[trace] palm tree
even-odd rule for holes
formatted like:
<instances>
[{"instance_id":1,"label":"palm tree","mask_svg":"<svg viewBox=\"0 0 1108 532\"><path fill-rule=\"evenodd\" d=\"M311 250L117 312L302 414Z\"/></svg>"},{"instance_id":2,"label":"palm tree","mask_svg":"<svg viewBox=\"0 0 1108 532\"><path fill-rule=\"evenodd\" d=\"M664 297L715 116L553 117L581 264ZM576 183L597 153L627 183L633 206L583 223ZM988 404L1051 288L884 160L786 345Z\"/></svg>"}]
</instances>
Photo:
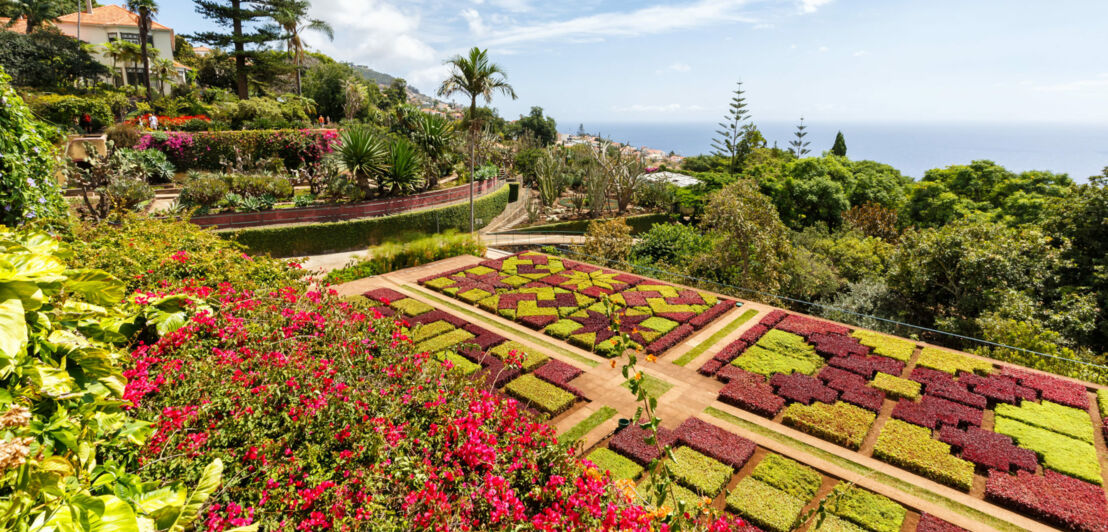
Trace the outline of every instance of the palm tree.
<instances>
[{"instance_id":1,"label":"palm tree","mask_svg":"<svg viewBox=\"0 0 1108 532\"><path fill-rule=\"evenodd\" d=\"M470 183L470 233L474 232L474 189L475 159L474 146L479 125L477 118L477 97L483 97L486 103L491 103L493 92L499 92L516 99L515 91L507 81L505 72L499 65L490 62L486 51L474 46L469 52L467 57L457 55L446 62L452 69L451 75L443 82L438 91L439 97L449 97L456 94L464 94L470 98L470 137L469 141Z\"/></svg>"},{"instance_id":2,"label":"palm tree","mask_svg":"<svg viewBox=\"0 0 1108 532\"><path fill-rule=\"evenodd\" d=\"M175 73L175 68L172 60L165 58L156 58L154 61L154 65L152 71L154 76L158 81L159 93L164 94L164 89L165 83L171 79Z\"/></svg>"},{"instance_id":3,"label":"palm tree","mask_svg":"<svg viewBox=\"0 0 1108 532\"><path fill-rule=\"evenodd\" d=\"M104 55L112 61L112 76L114 81L115 77L115 73L118 63L124 61L128 58L128 52L125 46L122 45L126 42L117 40L104 43L100 45L103 49ZM121 83L125 85L127 81L126 74L126 67L121 70ZM118 82L115 87L119 87Z\"/></svg>"},{"instance_id":4,"label":"palm tree","mask_svg":"<svg viewBox=\"0 0 1108 532\"><path fill-rule=\"evenodd\" d=\"M446 157L455 141L454 128L453 122L440 115L419 112L415 118L411 137L428 159L428 169L425 184L427 189L435 187L438 181L441 161Z\"/></svg>"},{"instance_id":5,"label":"palm tree","mask_svg":"<svg viewBox=\"0 0 1108 532\"><path fill-rule=\"evenodd\" d=\"M127 0L127 8L138 15L138 21L139 35L144 76L144 85L146 89L146 98L150 101L152 90L151 86L150 65L147 43L151 25L158 12L158 7L155 0Z\"/></svg>"},{"instance_id":6,"label":"palm tree","mask_svg":"<svg viewBox=\"0 0 1108 532\"><path fill-rule=\"evenodd\" d=\"M22 19L26 20L28 34L41 27L47 22L64 14L64 7L56 0L7 0L5 13L11 19L5 24L5 28L9 28Z\"/></svg>"},{"instance_id":7,"label":"palm tree","mask_svg":"<svg viewBox=\"0 0 1108 532\"><path fill-rule=\"evenodd\" d=\"M141 60L141 48L136 44L126 41L119 40L115 43L121 48L122 52L121 60L126 64L130 64L133 70L135 65ZM127 85L133 82L128 75L125 74L125 81Z\"/></svg>"},{"instance_id":8,"label":"palm tree","mask_svg":"<svg viewBox=\"0 0 1108 532\"><path fill-rule=\"evenodd\" d=\"M302 94L301 77L301 72L304 53L304 44L301 38L301 34L306 31L319 31L333 41L334 35L333 28L326 22L321 20L308 18L308 10L311 4L306 0L279 0L274 3L273 11L271 16L280 28L286 41L287 51L294 56L296 67L296 79L297 95Z\"/></svg>"}]
</instances>

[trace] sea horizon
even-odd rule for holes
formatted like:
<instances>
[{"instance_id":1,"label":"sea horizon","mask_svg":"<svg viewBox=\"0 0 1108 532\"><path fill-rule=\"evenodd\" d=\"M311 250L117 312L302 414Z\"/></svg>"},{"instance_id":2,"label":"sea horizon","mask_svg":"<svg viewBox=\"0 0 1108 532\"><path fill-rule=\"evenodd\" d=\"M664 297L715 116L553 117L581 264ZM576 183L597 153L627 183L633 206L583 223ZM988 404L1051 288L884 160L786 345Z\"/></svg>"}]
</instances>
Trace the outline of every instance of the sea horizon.
<instances>
[{"instance_id":1,"label":"sea horizon","mask_svg":"<svg viewBox=\"0 0 1108 532\"><path fill-rule=\"evenodd\" d=\"M810 154L817 156L830 149L838 130L843 132L848 148L848 157L855 160L872 160L893 166L905 175L918 179L929 169L969 163L980 159L992 160L1014 172L1041 170L1067 174L1078 183L1087 183L1090 176L1099 174L1108 163L1108 125L1096 124L1030 123L1026 124L905 122L806 122ZM587 132L639 147L643 146L687 156L710 153L712 139L718 124L705 122L568 122L558 124L561 133L575 133L580 123ZM765 121L756 123L770 145L788 148L797 122Z\"/></svg>"}]
</instances>

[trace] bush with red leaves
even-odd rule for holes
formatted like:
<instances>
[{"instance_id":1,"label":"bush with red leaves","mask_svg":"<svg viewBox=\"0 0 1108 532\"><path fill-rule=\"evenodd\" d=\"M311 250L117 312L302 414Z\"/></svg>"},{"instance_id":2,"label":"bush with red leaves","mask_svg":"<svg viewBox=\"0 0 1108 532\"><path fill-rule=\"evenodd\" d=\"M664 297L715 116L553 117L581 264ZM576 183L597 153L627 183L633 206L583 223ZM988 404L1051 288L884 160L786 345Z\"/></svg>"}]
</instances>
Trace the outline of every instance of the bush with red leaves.
<instances>
[{"instance_id":1,"label":"bush with red leaves","mask_svg":"<svg viewBox=\"0 0 1108 532\"><path fill-rule=\"evenodd\" d=\"M644 466L660 456L659 446L654 443L647 443L646 439L653 434L650 430L641 428L635 423L618 432L609 442L609 448ZM673 431L658 427L658 431L661 447L671 444L677 439Z\"/></svg>"},{"instance_id":2,"label":"bush with red leaves","mask_svg":"<svg viewBox=\"0 0 1108 532\"><path fill-rule=\"evenodd\" d=\"M998 471L991 471L986 486L986 499L1008 506L1064 528L1081 532L1108 532L1108 505L1103 488L1047 469L1042 476L1024 471L1012 475Z\"/></svg>"},{"instance_id":3,"label":"bush with red leaves","mask_svg":"<svg viewBox=\"0 0 1108 532\"><path fill-rule=\"evenodd\" d=\"M768 328L773 328L789 315L785 310L776 309L765 316L760 322L760 323Z\"/></svg>"},{"instance_id":4,"label":"bush with red leaves","mask_svg":"<svg viewBox=\"0 0 1108 532\"><path fill-rule=\"evenodd\" d=\"M850 329L845 326L829 322L818 320L804 316L791 314L776 325L776 328L802 336L807 340L812 334L819 333L826 333L842 335L849 335Z\"/></svg>"},{"instance_id":5,"label":"bush with red leaves","mask_svg":"<svg viewBox=\"0 0 1108 532\"><path fill-rule=\"evenodd\" d=\"M1038 394L1035 390L1019 385L1014 378L996 375L984 377L971 373L961 372L957 381L966 385L971 391L994 401L1017 405L1020 399L1037 400Z\"/></svg>"},{"instance_id":6,"label":"bush with red leaves","mask_svg":"<svg viewBox=\"0 0 1108 532\"><path fill-rule=\"evenodd\" d=\"M969 532L968 530L945 521L925 512L921 516L915 532Z\"/></svg>"},{"instance_id":7,"label":"bush with red leaves","mask_svg":"<svg viewBox=\"0 0 1108 532\"><path fill-rule=\"evenodd\" d=\"M749 460L757 448L755 443L714 425L690 416L674 432L676 440L703 454L733 467L738 470Z\"/></svg>"},{"instance_id":8,"label":"bush with red leaves","mask_svg":"<svg viewBox=\"0 0 1108 532\"><path fill-rule=\"evenodd\" d=\"M929 395L949 400L982 410L987 407L987 398L969 391L968 387L963 383L955 380L947 373L932 369L916 367L911 373L910 379L923 384L923 394Z\"/></svg>"},{"instance_id":9,"label":"bush with red leaves","mask_svg":"<svg viewBox=\"0 0 1108 532\"><path fill-rule=\"evenodd\" d=\"M416 316L412 316L407 318L410 323L415 324L426 324L433 323L437 321L444 321L456 327L464 327L469 330L468 322L444 311L438 309ZM469 331L476 334L477 332Z\"/></svg>"},{"instance_id":10,"label":"bush with red leaves","mask_svg":"<svg viewBox=\"0 0 1108 532\"><path fill-rule=\"evenodd\" d=\"M826 357L860 355L869 355L871 351L870 347L863 345L854 337L827 333L813 333L807 340L814 345L818 354Z\"/></svg>"},{"instance_id":11,"label":"bush with red leaves","mask_svg":"<svg viewBox=\"0 0 1108 532\"><path fill-rule=\"evenodd\" d=\"M905 399L899 401L892 413L894 418L932 429L945 425L962 426L980 426L983 418L983 411L933 396L925 395L917 402Z\"/></svg>"},{"instance_id":12,"label":"bush with red leaves","mask_svg":"<svg viewBox=\"0 0 1108 532\"><path fill-rule=\"evenodd\" d=\"M740 340L744 341L746 344L751 345L755 344L769 329L769 328L760 323L751 327L740 336Z\"/></svg>"},{"instance_id":13,"label":"bush with red leaves","mask_svg":"<svg viewBox=\"0 0 1108 532\"><path fill-rule=\"evenodd\" d=\"M584 394L578 389L570 385L569 382L583 373L583 371L576 367L556 359L552 359L534 371L533 374L537 377L569 391L578 397L585 398Z\"/></svg>"},{"instance_id":14,"label":"bush with red leaves","mask_svg":"<svg viewBox=\"0 0 1108 532\"><path fill-rule=\"evenodd\" d=\"M694 330L692 325L684 324L677 327L665 335L646 346L646 352L655 355L663 353L692 334Z\"/></svg>"},{"instance_id":15,"label":"bush with red leaves","mask_svg":"<svg viewBox=\"0 0 1108 532\"><path fill-rule=\"evenodd\" d=\"M830 365L856 373L863 376L867 379L872 379L877 372L898 376L902 373L905 363L901 361L886 357L875 355L849 355L847 356L836 356L827 361Z\"/></svg>"},{"instance_id":16,"label":"bush with red leaves","mask_svg":"<svg viewBox=\"0 0 1108 532\"><path fill-rule=\"evenodd\" d=\"M709 360L698 369L698 373L704 376L710 377L716 374L720 370L724 363L714 358Z\"/></svg>"},{"instance_id":17,"label":"bush with red leaves","mask_svg":"<svg viewBox=\"0 0 1108 532\"><path fill-rule=\"evenodd\" d=\"M734 307L734 301L724 299L719 302L704 312L690 320L688 323L698 330L719 317Z\"/></svg>"},{"instance_id":18,"label":"bush with red leaves","mask_svg":"<svg viewBox=\"0 0 1108 532\"><path fill-rule=\"evenodd\" d=\"M718 369L715 374L715 378L721 382L727 383L736 378L744 378L752 374L735 366L728 364ZM764 382L765 379L759 375L759 380Z\"/></svg>"},{"instance_id":19,"label":"bush with red leaves","mask_svg":"<svg viewBox=\"0 0 1108 532\"><path fill-rule=\"evenodd\" d=\"M1034 472L1038 464L1037 456L1034 451L1016 446L1010 437L971 426L966 431L949 425L941 428L937 438L955 448L961 449L961 458L982 466L1006 472L1018 469Z\"/></svg>"},{"instance_id":20,"label":"bush with red leaves","mask_svg":"<svg viewBox=\"0 0 1108 532\"><path fill-rule=\"evenodd\" d=\"M388 288L380 288L368 291L363 294L366 297L382 303L395 301L409 297L395 290Z\"/></svg>"},{"instance_id":21,"label":"bush with red leaves","mask_svg":"<svg viewBox=\"0 0 1108 532\"><path fill-rule=\"evenodd\" d=\"M799 402L809 406L814 400L826 403L834 403L838 397L838 391L825 386L819 379L799 373L787 374L778 373L771 378L770 383L777 391L777 395L789 401Z\"/></svg>"},{"instance_id":22,"label":"bush with red leaves","mask_svg":"<svg viewBox=\"0 0 1108 532\"><path fill-rule=\"evenodd\" d=\"M1023 386L1039 391L1043 399L1060 404L1086 410L1090 407L1086 387L1079 383L1045 375L1033 373L1006 367L1001 375L1014 377Z\"/></svg>"},{"instance_id":23,"label":"bush with red leaves","mask_svg":"<svg viewBox=\"0 0 1108 532\"><path fill-rule=\"evenodd\" d=\"M720 350L720 351L712 358L721 362L721 364L728 364L744 352L750 344L746 341L742 339L737 339Z\"/></svg>"},{"instance_id":24,"label":"bush with red leaves","mask_svg":"<svg viewBox=\"0 0 1108 532\"><path fill-rule=\"evenodd\" d=\"M855 373L831 366L826 366L819 372L819 378L826 383L827 387L841 392L840 400L876 412L880 410L885 398L884 393L880 390L867 386L865 378Z\"/></svg>"},{"instance_id":25,"label":"bush with red leaves","mask_svg":"<svg viewBox=\"0 0 1108 532\"><path fill-rule=\"evenodd\" d=\"M762 376L744 372L746 375L735 375L720 391L718 397L720 401L769 418L773 417L785 406L785 399L774 394L773 388Z\"/></svg>"}]
</instances>

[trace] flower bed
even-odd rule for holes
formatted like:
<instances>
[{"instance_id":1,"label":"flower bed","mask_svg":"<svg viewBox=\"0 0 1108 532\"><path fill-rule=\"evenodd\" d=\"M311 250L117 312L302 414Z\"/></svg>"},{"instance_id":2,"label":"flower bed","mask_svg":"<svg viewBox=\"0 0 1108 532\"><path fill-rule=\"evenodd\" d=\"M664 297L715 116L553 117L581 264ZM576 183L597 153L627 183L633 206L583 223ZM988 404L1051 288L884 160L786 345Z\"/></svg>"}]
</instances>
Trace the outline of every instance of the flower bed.
<instances>
[{"instance_id":1,"label":"flower bed","mask_svg":"<svg viewBox=\"0 0 1108 532\"><path fill-rule=\"evenodd\" d=\"M506 341L487 351L491 354L505 361L511 359L519 361L520 368L525 372L529 372L534 370L547 363L551 359L548 355L538 352L515 341Z\"/></svg>"},{"instance_id":2,"label":"flower bed","mask_svg":"<svg viewBox=\"0 0 1108 532\"><path fill-rule=\"evenodd\" d=\"M922 349L917 363L919 367L929 368L945 372L954 375L961 371L986 375L993 371L993 366L991 362L974 358L963 354L927 346Z\"/></svg>"},{"instance_id":3,"label":"flower bed","mask_svg":"<svg viewBox=\"0 0 1108 532\"><path fill-rule=\"evenodd\" d=\"M807 344L801 336L775 329L767 332L753 345L745 350L741 355L733 360L731 364L746 371L769 377L777 373L789 374L797 372L812 376L818 371L824 362L811 345Z\"/></svg>"},{"instance_id":4,"label":"flower bed","mask_svg":"<svg viewBox=\"0 0 1108 532\"><path fill-rule=\"evenodd\" d=\"M1033 451L1016 446L1010 437L975 427L963 430L950 426L945 426L938 432L938 439L956 449L960 449L960 457L981 466L1005 472L1021 469L1032 472L1036 471L1038 464L1037 456Z\"/></svg>"},{"instance_id":5,"label":"flower bed","mask_svg":"<svg viewBox=\"0 0 1108 532\"><path fill-rule=\"evenodd\" d=\"M873 353L879 355L895 359L907 363L916 349L916 345L913 341L859 329L850 334L862 344L871 347Z\"/></svg>"},{"instance_id":6,"label":"flower bed","mask_svg":"<svg viewBox=\"0 0 1108 532\"><path fill-rule=\"evenodd\" d=\"M632 480L636 480L644 471L643 467L628 459L606 448L598 448L589 454L586 459L596 465L599 470L604 471L610 471L612 479L617 480L621 479Z\"/></svg>"},{"instance_id":7,"label":"flower bed","mask_svg":"<svg viewBox=\"0 0 1108 532\"><path fill-rule=\"evenodd\" d=\"M558 387L529 374L525 374L510 382L505 387L505 391L514 397L520 399L544 412L555 415L570 407L577 400L574 395Z\"/></svg>"},{"instance_id":8,"label":"flower bed","mask_svg":"<svg viewBox=\"0 0 1108 532\"><path fill-rule=\"evenodd\" d=\"M735 376L721 389L718 397L720 401L733 405L766 417L773 417L785 406L785 399L776 395L773 389L763 376L735 369L742 373Z\"/></svg>"},{"instance_id":9,"label":"flower bed","mask_svg":"<svg viewBox=\"0 0 1108 532\"><path fill-rule=\"evenodd\" d=\"M797 403L790 405L785 409L783 423L831 442L857 450L860 446L877 415L872 412L841 401L834 404L816 403L808 406Z\"/></svg>"},{"instance_id":10,"label":"flower bed","mask_svg":"<svg viewBox=\"0 0 1108 532\"><path fill-rule=\"evenodd\" d=\"M1051 471L1045 471L1042 476L1020 470L1015 476L994 470L989 476L986 486L986 499L1011 507L1063 528L1084 532L1108 532L1108 507L1103 490L1097 486Z\"/></svg>"},{"instance_id":11,"label":"flower bed","mask_svg":"<svg viewBox=\"0 0 1108 532\"><path fill-rule=\"evenodd\" d=\"M974 464L951 455L949 445L932 439L930 430L895 419L890 419L885 425L878 437L873 453L874 457L944 484L967 491L972 487L974 475Z\"/></svg>"},{"instance_id":12,"label":"flower bed","mask_svg":"<svg viewBox=\"0 0 1108 532\"><path fill-rule=\"evenodd\" d=\"M815 470L798 462L777 454L769 454L759 462L751 474L755 478L803 501L810 501L817 493L822 483L822 475Z\"/></svg>"},{"instance_id":13,"label":"flower bed","mask_svg":"<svg viewBox=\"0 0 1108 532\"><path fill-rule=\"evenodd\" d=\"M222 170L225 161L235 161L240 153L248 153L257 160L275 157L282 159L289 170L316 163L333 150L338 135L335 130L316 130L312 129L296 130L281 130L216 131L192 133L186 132L154 132L142 136L134 148L139 150L152 149L162 151L179 170L202 170L217 171Z\"/></svg>"},{"instance_id":14,"label":"flower bed","mask_svg":"<svg viewBox=\"0 0 1108 532\"><path fill-rule=\"evenodd\" d=\"M1005 404L996 405L995 415L1013 419L1031 425L1091 443L1094 443L1094 428L1087 411L1061 405L1044 400L1040 404L1024 400L1019 407Z\"/></svg>"},{"instance_id":15,"label":"flower bed","mask_svg":"<svg viewBox=\"0 0 1108 532\"><path fill-rule=\"evenodd\" d=\"M968 530L945 521L931 514L925 513L920 516L920 519L917 525L916 532L969 532Z\"/></svg>"},{"instance_id":16,"label":"flower bed","mask_svg":"<svg viewBox=\"0 0 1108 532\"><path fill-rule=\"evenodd\" d=\"M1012 419L998 416L995 421L994 431L1009 436L1021 447L1032 450L1040 456L1043 467L1099 485L1103 482L1101 475L1101 470L1095 447L1090 443Z\"/></svg>"},{"instance_id":17,"label":"flower bed","mask_svg":"<svg viewBox=\"0 0 1108 532\"><path fill-rule=\"evenodd\" d=\"M1054 377L1043 375L1006 367L1002 373L1003 376L1014 378L1023 386L1033 389L1039 392L1042 399L1056 403L1080 409L1088 409L1089 401L1086 389L1084 385ZM1104 391L1098 390L1098 396Z\"/></svg>"},{"instance_id":18,"label":"flower bed","mask_svg":"<svg viewBox=\"0 0 1108 532\"><path fill-rule=\"evenodd\" d=\"M673 460L671 464L673 473L680 483L697 493L704 496L713 497L721 492L735 472L733 468L698 452L688 447L682 446L672 451Z\"/></svg>"},{"instance_id":19,"label":"flower bed","mask_svg":"<svg viewBox=\"0 0 1108 532\"><path fill-rule=\"evenodd\" d=\"M646 439L652 436L652 432L642 428L635 423L617 432L608 443L610 448L640 464L645 465L661 456L656 443L647 443ZM675 436L672 431L660 427L658 433L663 447L675 441Z\"/></svg>"},{"instance_id":20,"label":"flower bed","mask_svg":"<svg viewBox=\"0 0 1108 532\"><path fill-rule=\"evenodd\" d=\"M741 469L754 453L757 445L753 442L714 425L693 417L689 417L673 432L676 440L694 450L736 469Z\"/></svg>"},{"instance_id":21,"label":"flower bed","mask_svg":"<svg viewBox=\"0 0 1108 532\"><path fill-rule=\"evenodd\" d=\"M829 496L830 503L827 508L829 512L874 532L899 532L907 515L907 510L899 504L884 496L855 487L840 483L835 489L835 493Z\"/></svg>"},{"instance_id":22,"label":"flower bed","mask_svg":"<svg viewBox=\"0 0 1108 532\"><path fill-rule=\"evenodd\" d=\"M876 373L880 372L892 375L898 375L902 373L904 368L904 363L890 358L880 356L868 355L855 355L835 356L828 361L829 365L859 374L867 379L872 379Z\"/></svg>"},{"instance_id":23,"label":"flower bed","mask_svg":"<svg viewBox=\"0 0 1108 532\"><path fill-rule=\"evenodd\" d=\"M534 371L534 375L539 378L556 385L582 398L583 394L576 388L570 385L569 382L581 374L582 370L564 362L552 358L551 360Z\"/></svg>"},{"instance_id":24,"label":"flower bed","mask_svg":"<svg viewBox=\"0 0 1108 532\"><path fill-rule=\"evenodd\" d=\"M834 403L838 397L837 391L824 385L819 379L801 373L789 374L777 373L770 379L770 383L776 390L777 395L791 402L796 402L809 405L814 401L826 403Z\"/></svg>"},{"instance_id":25,"label":"flower bed","mask_svg":"<svg viewBox=\"0 0 1108 532\"><path fill-rule=\"evenodd\" d=\"M912 370L910 379L920 383L924 386L923 390L925 394L930 395L963 404L970 407L983 410L987 407L988 399L981 395L971 392L965 384L955 380L950 374L937 370L917 367Z\"/></svg>"},{"instance_id":26,"label":"flower bed","mask_svg":"<svg viewBox=\"0 0 1108 532\"><path fill-rule=\"evenodd\" d=\"M958 382L964 384L975 393L995 402L1012 404L1016 404L1022 399L1034 400L1038 399L1038 392L1033 389L1019 385L1015 379L996 375L991 375L984 377L971 373L960 373Z\"/></svg>"},{"instance_id":27,"label":"flower bed","mask_svg":"<svg viewBox=\"0 0 1108 532\"><path fill-rule=\"evenodd\" d=\"M787 532L792 531L807 502L757 479L749 476L740 481L738 485L732 490L726 499L726 508L769 532Z\"/></svg>"},{"instance_id":28,"label":"flower bed","mask_svg":"<svg viewBox=\"0 0 1108 532\"><path fill-rule=\"evenodd\" d=\"M910 380L879 372L870 384L874 387L884 392L889 396L893 398L917 399L920 395L921 385L917 382Z\"/></svg>"},{"instance_id":29,"label":"flower bed","mask_svg":"<svg viewBox=\"0 0 1108 532\"><path fill-rule=\"evenodd\" d=\"M937 429L944 425L963 426L980 426L984 415L984 411L929 395L925 395L918 401L900 400L892 413L893 418L905 421L931 429Z\"/></svg>"}]
</instances>

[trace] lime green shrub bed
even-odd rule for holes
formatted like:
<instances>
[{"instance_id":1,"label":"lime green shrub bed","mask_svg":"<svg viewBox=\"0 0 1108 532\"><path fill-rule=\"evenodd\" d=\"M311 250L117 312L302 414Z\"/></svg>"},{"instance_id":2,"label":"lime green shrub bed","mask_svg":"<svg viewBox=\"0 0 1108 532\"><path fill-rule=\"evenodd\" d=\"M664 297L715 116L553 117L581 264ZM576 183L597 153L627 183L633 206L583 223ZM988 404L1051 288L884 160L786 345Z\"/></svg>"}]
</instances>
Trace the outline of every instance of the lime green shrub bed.
<instances>
[{"instance_id":1,"label":"lime green shrub bed","mask_svg":"<svg viewBox=\"0 0 1108 532\"><path fill-rule=\"evenodd\" d=\"M599 448L588 455L586 458L594 463L600 471L610 471L613 480L625 479L630 480L635 480L643 473L644 469L633 461L617 453L606 448Z\"/></svg>"},{"instance_id":2,"label":"lime green shrub bed","mask_svg":"<svg viewBox=\"0 0 1108 532\"><path fill-rule=\"evenodd\" d=\"M788 532L792 530L805 506L805 501L752 477L745 477L726 498L727 509L739 515L759 527L771 532Z\"/></svg>"},{"instance_id":3,"label":"lime green shrub bed","mask_svg":"<svg viewBox=\"0 0 1108 532\"><path fill-rule=\"evenodd\" d=\"M822 483L822 475L812 468L780 455L770 453L757 466L752 473L753 477L794 496L805 501L811 500L817 493Z\"/></svg>"},{"instance_id":4,"label":"lime green shrub bed","mask_svg":"<svg viewBox=\"0 0 1108 532\"><path fill-rule=\"evenodd\" d=\"M1108 389L1098 389L1097 392L1097 399L1102 420L1108 419Z\"/></svg>"},{"instance_id":5,"label":"lime green shrub bed","mask_svg":"<svg viewBox=\"0 0 1108 532\"><path fill-rule=\"evenodd\" d=\"M448 349L468 340L474 338L474 335L462 329L455 329L451 331L434 337L428 340L416 344L415 348L416 352L423 352L436 353Z\"/></svg>"},{"instance_id":6,"label":"lime green shrub bed","mask_svg":"<svg viewBox=\"0 0 1108 532\"><path fill-rule=\"evenodd\" d=\"M707 496L714 496L721 492L730 479L734 472L733 468L687 447L681 447L672 452L674 460L672 464L673 472L680 482L699 494Z\"/></svg>"},{"instance_id":7,"label":"lime green shrub bed","mask_svg":"<svg viewBox=\"0 0 1108 532\"><path fill-rule=\"evenodd\" d=\"M1065 406L1045 400L1039 403L1024 400L1019 407L1007 404L998 404L995 410L996 415L1016 420L1034 426L1078 439L1090 443L1094 443L1094 428L1088 412L1075 408Z\"/></svg>"},{"instance_id":8,"label":"lime green shrub bed","mask_svg":"<svg viewBox=\"0 0 1108 532\"><path fill-rule=\"evenodd\" d=\"M956 375L958 371L963 371L987 375L993 371L992 362L976 359L962 354L931 347L924 347L921 351L917 364L918 366L937 370Z\"/></svg>"},{"instance_id":9,"label":"lime green shrub bed","mask_svg":"<svg viewBox=\"0 0 1108 532\"><path fill-rule=\"evenodd\" d=\"M876 417L875 413L850 404L839 401L834 404L816 402L811 405L804 405L800 403L794 403L785 408L783 422L788 425L813 435L843 446L856 450L860 447L868 431Z\"/></svg>"},{"instance_id":10,"label":"lime green shrub bed","mask_svg":"<svg viewBox=\"0 0 1108 532\"><path fill-rule=\"evenodd\" d=\"M918 382L906 379L880 372L878 372L872 382L870 383L873 387L883 391L892 398L905 398L914 400L919 397L922 385Z\"/></svg>"},{"instance_id":11,"label":"lime green shrub bed","mask_svg":"<svg viewBox=\"0 0 1108 532\"><path fill-rule=\"evenodd\" d=\"M1044 467L1083 480L1099 485L1102 484L1101 472L1095 448L1093 444L1005 417L997 416L994 431L1012 437L1019 446L1035 451L1039 456Z\"/></svg>"},{"instance_id":12,"label":"lime green shrub bed","mask_svg":"<svg viewBox=\"0 0 1108 532\"><path fill-rule=\"evenodd\" d=\"M900 531L907 514L907 510L899 504L884 496L862 489L844 484L839 484L829 498L831 502L828 506L829 512L873 532L896 532Z\"/></svg>"},{"instance_id":13,"label":"lime green shrub bed","mask_svg":"<svg viewBox=\"0 0 1108 532\"><path fill-rule=\"evenodd\" d=\"M452 369L465 375L472 375L481 369L481 366L452 351L447 351L443 356L444 359L448 361L453 365Z\"/></svg>"},{"instance_id":14,"label":"lime green shrub bed","mask_svg":"<svg viewBox=\"0 0 1108 532\"><path fill-rule=\"evenodd\" d=\"M511 341L500 344L489 351L492 354L502 360L507 360L512 352L516 352L516 357L521 360L521 369L526 372L530 372L543 364L549 360L549 356L538 352L515 341Z\"/></svg>"},{"instance_id":15,"label":"lime green shrub bed","mask_svg":"<svg viewBox=\"0 0 1108 532\"><path fill-rule=\"evenodd\" d=\"M435 309L433 307L421 301L411 298L405 298L399 300L390 302L389 306L398 311L409 316L417 316Z\"/></svg>"},{"instance_id":16,"label":"lime green shrub bed","mask_svg":"<svg viewBox=\"0 0 1108 532\"><path fill-rule=\"evenodd\" d=\"M866 528L861 527L851 522L837 516L830 514L826 514L816 527L814 532L868 532Z\"/></svg>"},{"instance_id":17,"label":"lime green shrub bed","mask_svg":"<svg viewBox=\"0 0 1108 532\"><path fill-rule=\"evenodd\" d=\"M672 482L669 486L673 494L667 493L662 506L672 509L676 509L677 505L676 501L684 502L688 514L695 515L699 513L699 506L703 498L687 488ZM642 503L648 506L654 506L654 486L649 480L641 484L637 489Z\"/></svg>"},{"instance_id":18,"label":"lime green shrub bed","mask_svg":"<svg viewBox=\"0 0 1108 532\"><path fill-rule=\"evenodd\" d=\"M889 419L878 437L873 453L874 457L889 463L909 470L936 481L968 492L973 484L974 464L952 455L948 444L932 439L930 429L895 419Z\"/></svg>"},{"instance_id":19,"label":"lime green shrub bed","mask_svg":"<svg viewBox=\"0 0 1108 532\"><path fill-rule=\"evenodd\" d=\"M447 332L457 328L452 325L444 321L439 321L418 326L413 329L409 337L412 341L418 343Z\"/></svg>"},{"instance_id":20,"label":"lime green shrub bed","mask_svg":"<svg viewBox=\"0 0 1108 532\"><path fill-rule=\"evenodd\" d=\"M815 374L824 364L823 358L816 353L815 348L806 342L801 336L779 330L773 329L764 334L758 341L732 362L733 365L747 371L769 377L776 373L791 374L795 372L811 375Z\"/></svg>"},{"instance_id":21,"label":"lime green shrub bed","mask_svg":"<svg viewBox=\"0 0 1108 532\"><path fill-rule=\"evenodd\" d=\"M854 338L858 339L861 344L871 347L873 350L873 354L884 356L905 362L908 362L915 350L916 344L912 341L883 334L864 330L856 330L851 333Z\"/></svg>"},{"instance_id":22,"label":"lime green shrub bed","mask_svg":"<svg viewBox=\"0 0 1108 532\"><path fill-rule=\"evenodd\" d=\"M514 397L526 402L542 411L553 415L561 412L570 407L576 400L575 396L567 391L552 384L545 382L531 374L526 374L507 384L505 391Z\"/></svg>"}]
</instances>

